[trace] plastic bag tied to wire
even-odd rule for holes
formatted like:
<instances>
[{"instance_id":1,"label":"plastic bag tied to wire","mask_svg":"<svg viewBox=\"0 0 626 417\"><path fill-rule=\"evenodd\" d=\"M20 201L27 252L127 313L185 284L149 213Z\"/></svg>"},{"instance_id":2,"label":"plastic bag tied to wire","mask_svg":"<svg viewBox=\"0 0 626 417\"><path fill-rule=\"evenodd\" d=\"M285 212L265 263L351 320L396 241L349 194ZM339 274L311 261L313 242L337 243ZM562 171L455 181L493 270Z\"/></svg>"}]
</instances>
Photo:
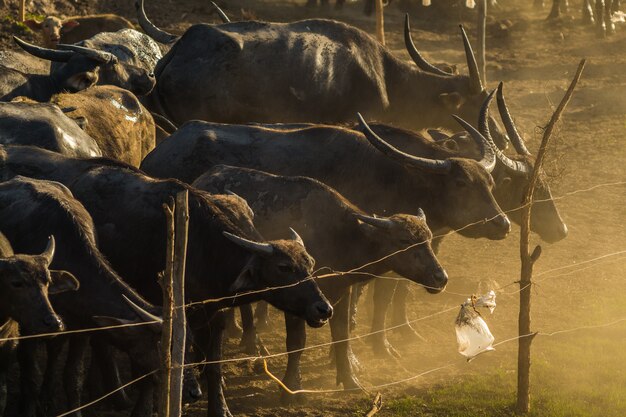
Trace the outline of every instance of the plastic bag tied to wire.
<instances>
[{"instance_id":1,"label":"plastic bag tied to wire","mask_svg":"<svg viewBox=\"0 0 626 417\"><path fill-rule=\"evenodd\" d=\"M491 333L486 323L476 308L478 307L487 308L492 313L496 306L495 298L496 296L494 290L480 297L473 296L465 301L462 305L455 322L455 328L459 353L467 358L468 362L483 353L490 351L495 350L492 345L495 339Z\"/></svg>"}]
</instances>

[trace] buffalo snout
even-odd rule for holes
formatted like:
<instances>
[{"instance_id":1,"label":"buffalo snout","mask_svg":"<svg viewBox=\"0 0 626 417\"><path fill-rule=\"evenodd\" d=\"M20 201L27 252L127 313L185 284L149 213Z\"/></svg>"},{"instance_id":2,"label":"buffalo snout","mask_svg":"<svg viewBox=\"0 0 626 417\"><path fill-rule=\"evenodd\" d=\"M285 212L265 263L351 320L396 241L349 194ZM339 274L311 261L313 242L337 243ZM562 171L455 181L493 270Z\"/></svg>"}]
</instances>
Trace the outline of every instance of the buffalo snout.
<instances>
[{"instance_id":1,"label":"buffalo snout","mask_svg":"<svg viewBox=\"0 0 626 417\"><path fill-rule=\"evenodd\" d=\"M491 226L492 224L493 232L491 238L496 240L500 239L504 239L510 232L511 228L511 224L508 218L505 214L501 214L490 220Z\"/></svg>"},{"instance_id":2,"label":"buffalo snout","mask_svg":"<svg viewBox=\"0 0 626 417\"><path fill-rule=\"evenodd\" d=\"M59 316L55 314L47 314L43 319L43 324L47 330L48 331L56 332L59 331L63 331L64 329L64 324L63 322Z\"/></svg>"},{"instance_id":3,"label":"buffalo snout","mask_svg":"<svg viewBox=\"0 0 626 417\"><path fill-rule=\"evenodd\" d=\"M332 316L333 312L333 308L328 301L318 301L311 304L307 309L306 319L308 325L315 328L323 326Z\"/></svg>"},{"instance_id":4,"label":"buffalo snout","mask_svg":"<svg viewBox=\"0 0 626 417\"><path fill-rule=\"evenodd\" d=\"M425 288L430 294L438 294L444 290L448 282L448 274L444 269L440 269L436 271L431 275L431 280L432 284Z\"/></svg>"}]
</instances>

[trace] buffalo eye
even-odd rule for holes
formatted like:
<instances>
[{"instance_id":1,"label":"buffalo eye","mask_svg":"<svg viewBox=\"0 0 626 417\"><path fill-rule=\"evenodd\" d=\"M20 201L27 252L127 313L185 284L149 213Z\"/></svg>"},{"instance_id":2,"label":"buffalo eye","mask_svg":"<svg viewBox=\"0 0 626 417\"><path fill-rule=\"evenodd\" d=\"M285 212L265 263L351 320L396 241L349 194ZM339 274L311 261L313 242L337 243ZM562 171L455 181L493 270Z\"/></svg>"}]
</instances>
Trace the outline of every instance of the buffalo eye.
<instances>
[{"instance_id":1,"label":"buffalo eye","mask_svg":"<svg viewBox=\"0 0 626 417\"><path fill-rule=\"evenodd\" d=\"M14 288L23 288L24 286L24 282L22 281L11 281L10 285Z\"/></svg>"}]
</instances>

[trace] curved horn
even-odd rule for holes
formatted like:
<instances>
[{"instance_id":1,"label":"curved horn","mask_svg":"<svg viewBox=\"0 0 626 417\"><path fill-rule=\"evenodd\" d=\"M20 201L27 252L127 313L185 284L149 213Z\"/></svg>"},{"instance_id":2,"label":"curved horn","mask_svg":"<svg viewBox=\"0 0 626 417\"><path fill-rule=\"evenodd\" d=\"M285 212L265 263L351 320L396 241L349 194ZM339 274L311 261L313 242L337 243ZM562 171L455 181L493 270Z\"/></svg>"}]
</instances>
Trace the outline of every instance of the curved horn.
<instances>
[{"instance_id":1,"label":"curved horn","mask_svg":"<svg viewBox=\"0 0 626 417\"><path fill-rule=\"evenodd\" d=\"M426 72L432 73L437 75L446 76L450 76L454 74L445 72L429 63L420 53L417 49L412 39L410 30L409 13L405 14L404 35L405 45L408 52L414 62L418 68Z\"/></svg>"},{"instance_id":2,"label":"curved horn","mask_svg":"<svg viewBox=\"0 0 626 417\"><path fill-rule=\"evenodd\" d=\"M25 51L32 55L42 59L59 62L67 62L75 53L71 51L63 51L45 48L34 45L24 41L14 35L13 40Z\"/></svg>"},{"instance_id":3,"label":"curved horn","mask_svg":"<svg viewBox=\"0 0 626 417\"><path fill-rule=\"evenodd\" d=\"M258 253L262 255L268 256L272 255L274 250L271 244L265 243L260 243L249 240L235 235L225 231L221 233L228 239L232 242L243 248L253 252Z\"/></svg>"},{"instance_id":4,"label":"curved horn","mask_svg":"<svg viewBox=\"0 0 626 417\"><path fill-rule=\"evenodd\" d=\"M41 255L46 261L48 266L51 264L54 257L55 251L55 239L53 235L52 234L49 238L48 242L46 247Z\"/></svg>"},{"instance_id":5,"label":"curved horn","mask_svg":"<svg viewBox=\"0 0 626 417\"><path fill-rule=\"evenodd\" d=\"M376 227L384 229L389 229L394 225L393 221L387 218L381 218L373 217L357 213L355 213L355 217L361 221L370 225Z\"/></svg>"},{"instance_id":6,"label":"curved horn","mask_svg":"<svg viewBox=\"0 0 626 417\"><path fill-rule=\"evenodd\" d=\"M140 319L146 322L151 322L155 321L159 323L163 322L162 318L152 314L141 307L129 299L126 295L122 295L122 296L135 313L140 317Z\"/></svg>"},{"instance_id":7,"label":"curved horn","mask_svg":"<svg viewBox=\"0 0 626 417\"><path fill-rule=\"evenodd\" d=\"M524 141L518 132L506 104L503 94L503 83L500 82L497 89L497 100L499 112L511 142L518 153L522 155L531 155L526 146Z\"/></svg>"},{"instance_id":8,"label":"curved horn","mask_svg":"<svg viewBox=\"0 0 626 417\"><path fill-rule=\"evenodd\" d=\"M482 106L479 117L479 128L485 138L499 161L510 170L515 173L526 174L530 172L530 167L525 163L521 161L512 160L501 151L494 142L491 136L489 128L489 107L495 93L494 89L485 100Z\"/></svg>"},{"instance_id":9,"label":"curved horn","mask_svg":"<svg viewBox=\"0 0 626 417\"><path fill-rule=\"evenodd\" d=\"M470 81L470 90L475 94L482 92L483 88L477 63L474 53L469 40L463 26L459 25L462 35L468 68Z\"/></svg>"},{"instance_id":10,"label":"curved horn","mask_svg":"<svg viewBox=\"0 0 626 417\"><path fill-rule=\"evenodd\" d=\"M229 23L231 22L229 18L225 13L215 2L211 2L211 3L214 7L223 23Z\"/></svg>"},{"instance_id":11,"label":"curved horn","mask_svg":"<svg viewBox=\"0 0 626 417\"><path fill-rule=\"evenodd\" d=\"M176 41L178 37L163 30L155 26L147 17L145 13L143 0L136 0L135 7L137 12L137 16L139 24L146 34L156 41L163 44L170 44Z\"/></svg>"},{"instance_id":12,"label":"curved horn","mask_svg":"<svg viewBox=\"0 0 626 417\"><path fill-rule=\"evenodd\" d=\"M117 59L114 55L108 52L98 50L81 46L69 44L57 44L58 49L72 51L80 54L86 57L97 61L103 63L115 62Z\"/></svg>"},{"instance_id":13,"label":"curved horn","mask_svg":"<svg viewBox=\"0 0 626 417\"><path fill-rule=\"evenodd\" d=\"M300 245L304 247L304 243L302 239L298 233L292 228L291 227L289 228L291 236L291 240L293 240L300 244Z\"/></svg>"},{"instance_id":14,"label":"curved horn","mask_svg":"<svg viewBox=\"0 0 626 417\"><path fill-rule=\"evenodd\" d=\"M477 130L467 122L461 118L455 115L451 116L469 133L479 146L481 153L482 157L480 161L478 161L487 171L491 173L495 167L496 163L496 157L492 148L490 144L486 138Z\"/></svg>"},{"instance_id":15,"label":"curved horn","mask_svg":"<svg viewBox=\"0 0 626 417\"><path fill-rule=\"evenodd\" d=\"M360 113L357 113L361 130L372 145L381 152L391 158L403 164L439 173L444 173L449 171L451 167L451 162L448 160L439 160L423 158L411 155L401 151L386 142L375 133L371 129L364 120Z\"/></svg>"}]
</instances>

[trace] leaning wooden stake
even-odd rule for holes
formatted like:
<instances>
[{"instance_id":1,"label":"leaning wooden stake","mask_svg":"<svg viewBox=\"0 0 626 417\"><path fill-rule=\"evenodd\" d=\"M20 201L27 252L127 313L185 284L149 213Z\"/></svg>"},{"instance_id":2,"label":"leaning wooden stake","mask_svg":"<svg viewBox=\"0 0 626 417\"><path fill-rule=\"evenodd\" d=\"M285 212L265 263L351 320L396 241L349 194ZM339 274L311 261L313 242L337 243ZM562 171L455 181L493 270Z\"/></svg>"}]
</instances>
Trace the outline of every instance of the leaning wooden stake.
<instances>
[{"instance_id":1,"label":"leaning wooden stake","mask_svg":"<svg viewBox=\"0 0 626 417\"><path fill-rule=\"evenodd\" d=\"M175 238L172 288L174 308L172 322L172 366L170 388L170 410L169 417L182 417L182 395L186 332L185 299L184 288L189 218L188 205L188 190L177 194L176 199L175 222Z\"/></svg>"},{"instance_id":2,"label":"leaning wooden stake","mask_svg":"<svg viewBox=\"0 0 626 417\"><path fill-rule=\"evenodd\" d=\"M20 22L24 22L26 19L26 0L20 0L20 17L19 15Z\"/></svg>"},{"instance_id":3,"label":"leaning wooden stake","mask_svg":"<svg viewBox=\"0 0 626 417\"><path fill-rule=\"evenodd\" d=\"M379 42L383 45L385 45L384 21L383 0L374 0L375 2L376 27L376 37Z\"/></svg>"},{"instance_id":4,"label":"leaning wooden stake","mask_svg":"<svg viewBox=\"0 0 626 417\"><path fill-rule=\"evenodd\" d=\"M577 71L565 95L558 106L545 130L537 156L523 204L522 211L520 246L521 267L520 290L519 337L518 358L518 385L516 409L517 413L528 413L530 406L530 349L532 341L536 333L531 332L531 295L533 266L541 254L541 246L536 246L532 253L529 252L530 238L530 219L532 208L533 195L539 174L547 149L548 144L554 129L570 99L581 76L586 61L582 59Z\"/></svg>"},{"instance_id":5,"label":"leaning wooden stake","mask_svg":"<svg viewBox=\"0 0 626 417\"><path fill-rule=\"evenodd\" d=\"M481 81L484 87L486 84L486 27L487 5L487 0L479 0L477 10L478 18L478 22L477 26L478 30L477 36L478 52L478 63Z\"/></svg>"},{"instance_id":6,"label":"leaning wooden stake","mask_svg":"<svg viewBox=\"0 0 626 417\"><path fill-rule=\"evenodd\" d=\"M159 282L162 288L163 298L163 321L161 343L161 386L158 401L158 417L169 417L169 408L171 369L171 351L172 329L172 316L174 303L172 293L173 267L173 260L175 236L174 219L175 204L173 199L167 204L163 204L163 207L166 219L166 263L164 272L159 277Z\"/></svg>"}]
</instances>

